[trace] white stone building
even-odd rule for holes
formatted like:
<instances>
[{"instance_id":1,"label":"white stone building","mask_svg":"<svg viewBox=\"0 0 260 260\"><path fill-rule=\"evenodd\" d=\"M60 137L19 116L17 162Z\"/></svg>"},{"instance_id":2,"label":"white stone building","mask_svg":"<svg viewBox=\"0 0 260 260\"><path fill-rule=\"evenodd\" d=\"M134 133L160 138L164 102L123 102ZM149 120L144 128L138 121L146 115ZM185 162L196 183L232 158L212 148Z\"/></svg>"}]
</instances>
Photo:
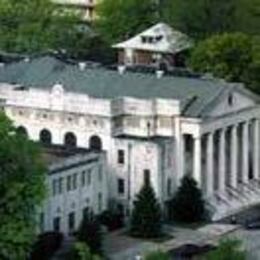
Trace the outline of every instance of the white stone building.
<instances>
[{"instance_id":1,"label":"white stone building","mask_svg":"<svg viewBox=\"0 0 260 260\"><path fill-rule=\"evenodd\" d=\"M46 177L46 184L48 195L39 214L39 225L42 232L55 230L60 231L66 234L71 233L77 230L84 215L91 213L98 215L107 209L108 201L107 193L108 193L107 187L106 160L105 152L98 152L81 149L69 149L59 146L49 146L44 148L44 158L48 165L48 171Z\"/></svg>"},{"instance_id":2,"label":"white stone building","mask_svg":"<svg viewBox=\"0 0 260 260\"><path fill-rule=\"evenodd\" d=\"M184 174L190 174L196 179L212 209L214 220L245 207L260 202L259 161L259 119L260 115L259 98L238 84L228 84L222 80L205 78L190 78L167 76L160 73L146 74L123 71L118 72L101 68L87 68L82 64L78 65L66 64L51 57L41 57L27 62L23 61L4 66L0 70L0 98L5 100L4 108L7 114L17 125L25 128L31 139L38 140L42 138L44 130L48 132L50 142L54 144L64 144L81 147L107 150L109 190L109 197L114 198L121 202L127 212L145 179L149 177L162 206L171 197Z\"/></svg>"}]
</instances>

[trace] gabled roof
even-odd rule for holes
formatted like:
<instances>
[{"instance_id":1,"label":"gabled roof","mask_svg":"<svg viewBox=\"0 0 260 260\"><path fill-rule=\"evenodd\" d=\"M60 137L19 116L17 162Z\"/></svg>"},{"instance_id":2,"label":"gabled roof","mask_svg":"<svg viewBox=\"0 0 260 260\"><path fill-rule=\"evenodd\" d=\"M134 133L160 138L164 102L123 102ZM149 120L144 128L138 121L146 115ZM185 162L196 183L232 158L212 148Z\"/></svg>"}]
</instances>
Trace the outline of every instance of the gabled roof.
<instances>
[{"instance_id":1,"label":"gabled roof","mask_svg":"<svg viewBox=\"0 0 260 260\"><path fill-rule=\"evenodd\" d=\"M128 48L131 49L135 49L148 51L166 53L170 53L174 54L189 48L192 46L192 41L189 37L182 33L172 28L164 23L159 23L137 35L130 39L120 43L113 45L114 48L124 49ZM148 40L153 38L153 42Z\"/></svg>"},{"instance_id":2,"label":"gabled roof","mask_svg":"<svg viewBox=\"0 0 260 260\"><path fill-rule=\"evenodd\" d=\"M17 84L28 87L50 90L57 83L61 83L66 91L85 94L97 98L111 99L119 97L131 97L143 99L152 99L157 98L174 99L180 101L183 115L193 117L199 117L203 116L203 112L210 102L222 95L225 90L229 88L229 84L217 79L188 78L172 76L165 76L158 78L153 74L135 73L127 71L122 75L116 71L103 68L85 68L85 70L80 70L78 64L69 64L50 56L44 56L33 59L28 62L23 61L12 63L0 68L0 82L7 83ZM232 84L231 88L235 88Z\"/></svg>"}]
</instances>

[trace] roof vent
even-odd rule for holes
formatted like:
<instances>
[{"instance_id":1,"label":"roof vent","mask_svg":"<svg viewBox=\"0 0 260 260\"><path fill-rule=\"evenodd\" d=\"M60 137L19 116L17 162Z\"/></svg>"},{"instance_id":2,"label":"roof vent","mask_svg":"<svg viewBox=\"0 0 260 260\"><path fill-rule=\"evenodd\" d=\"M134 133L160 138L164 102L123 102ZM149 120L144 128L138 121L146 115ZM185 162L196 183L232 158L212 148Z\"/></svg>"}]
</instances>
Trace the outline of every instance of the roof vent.
<instances>
[{"instance_id":1,"label":"roof vent","mask_svg":"<svg viewBox=\"0 0 260 260\"><path fill-rule=\"evenodd\" d=\"M5 63L1 62L0 63L0 68L4 67L5 65Z\"/></svg>"},{"instance_id":2,"label":"roof vent","mask_svg":"<svg viewBox=\"0 0 260 260\"><path fill-rule=\"evenodd\" d=\"M118 67L118 71L120 75L123 75L126 69L126 66L124 65L119 65Z\"/></svg>"},{"instance_id":3,"label":"roof vent","mask_svg":"<svg viewBox=\"0 0 260 260\"><path fill-rule=\"evenodd\" d=\"M80 70L83 71L86 69L86 63L84 62L79 62L79 64L78 65Z\"/></svg>"},{"instance_id":4,"label":"roof vent","mask_svg":"<svg viewBox=\"0 0 260 260\"><path fill-rule=\"evenodd\" d=\"M159 79L163 77L164 73L164 71L162 70L156 70L156 77Z\"/></svg>"}]
</instances>

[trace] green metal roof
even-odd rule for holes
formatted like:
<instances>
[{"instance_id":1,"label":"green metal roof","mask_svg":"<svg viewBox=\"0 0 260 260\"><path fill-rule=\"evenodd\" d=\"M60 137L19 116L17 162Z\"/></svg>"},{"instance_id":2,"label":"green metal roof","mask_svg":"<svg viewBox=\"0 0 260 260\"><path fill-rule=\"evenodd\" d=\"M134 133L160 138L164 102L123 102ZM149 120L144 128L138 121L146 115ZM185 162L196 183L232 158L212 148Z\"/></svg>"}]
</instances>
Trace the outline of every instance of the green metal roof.
<instances>
[{"instance_id":1,"label":"green metal roof","mask_svg":"<svg viewBox=\"0 0 260 260\"><path fill-rule=\"evenodd\" d=\"M211 102L222 93L227 88L227 84L219 80L190 78L168 76L164 76L158 80L154 74L149 74L126 72L122 75L115 71L102 68L87 68L83 71L79 69L78 65L65 63L51 56L46 56L33 59L28 62L22 61L6 65L0 69L0 82L14 83L29 87L48 89L52 88L54 84L59 83L63 85L65 90L87 94L92 97L112 99L112 98L125 96L148 99L157 98L177 99L181 101L183 112L186 116L196 117L201 116L201 113L205 106Z\"/></svg>"}]
</instances>

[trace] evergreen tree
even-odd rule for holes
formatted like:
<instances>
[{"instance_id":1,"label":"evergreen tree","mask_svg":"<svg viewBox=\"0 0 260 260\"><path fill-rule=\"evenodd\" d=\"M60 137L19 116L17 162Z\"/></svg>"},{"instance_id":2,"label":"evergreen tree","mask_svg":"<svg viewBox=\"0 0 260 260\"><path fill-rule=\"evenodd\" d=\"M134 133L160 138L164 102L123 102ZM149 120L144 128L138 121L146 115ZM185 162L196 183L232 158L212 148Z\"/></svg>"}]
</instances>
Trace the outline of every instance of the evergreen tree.
<instances>
[{"instance_id":1,"label":"evergreen tree","mask_svg":"<svg viewBox=\"0 0 260 260\"><path fill-rule=\"evenodd\" d=\"M101 254L102 252L102 236L101 227L99 222L96 217L95 217L91 214L85 216L84 217L78 231L77 236L78 241L86 243L88 247L89 247L92 254Z\"/></svg>"},{"instance_id":2,"label":"evergreen tree","mask_svg":"<svg viewBox=\"0 0 260 260\"><path fill-rule=\"evenodd\" d=\"M176 193L174 197L169 204L169 210L170 218L176 221L186 223L192 223L201 221L205 219L207 214L206 215L206 210L204 200L203 201L201 190L197 186L196 181L192 178L188 176L184 176L181 182L181 184Z\"/></svg>"},{"instance_id":3,"label":"evergreen tree","mask_svg":"<svg viewBox=\"0 0 260 260\"><path fill-rule=\"evenodd\" d=\"M150 238L157 237L161 235L161 212L159 203L158 203L153 190L149 181L147 181L144 185L139 193L136 197L136 199L134 202L134 207L132 212L131 221L131 225L130 230L132 235L137 237Z\"/></svg>"}]
</instances>

